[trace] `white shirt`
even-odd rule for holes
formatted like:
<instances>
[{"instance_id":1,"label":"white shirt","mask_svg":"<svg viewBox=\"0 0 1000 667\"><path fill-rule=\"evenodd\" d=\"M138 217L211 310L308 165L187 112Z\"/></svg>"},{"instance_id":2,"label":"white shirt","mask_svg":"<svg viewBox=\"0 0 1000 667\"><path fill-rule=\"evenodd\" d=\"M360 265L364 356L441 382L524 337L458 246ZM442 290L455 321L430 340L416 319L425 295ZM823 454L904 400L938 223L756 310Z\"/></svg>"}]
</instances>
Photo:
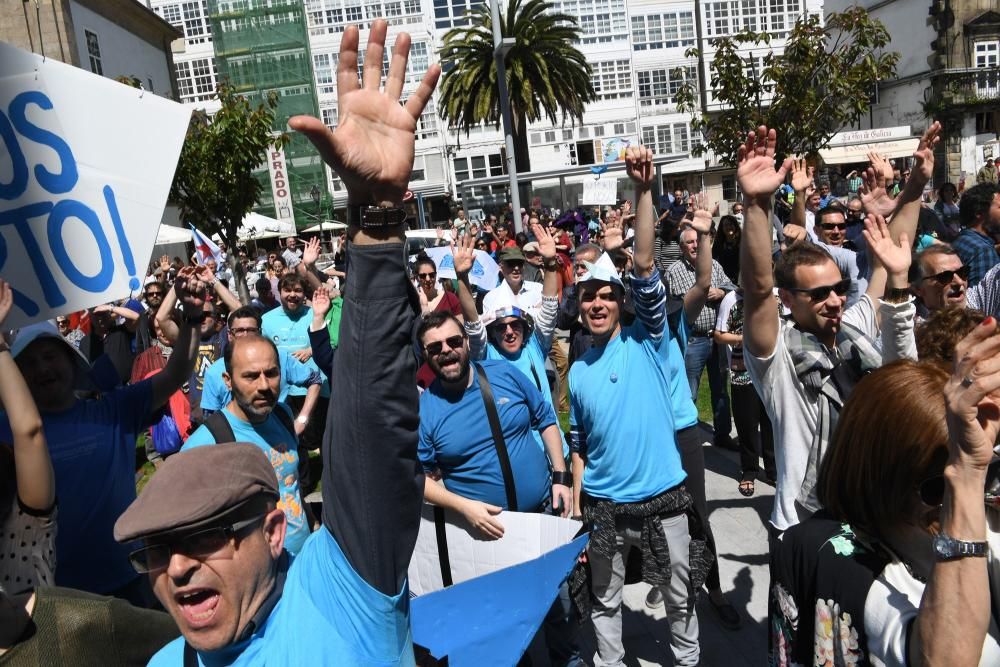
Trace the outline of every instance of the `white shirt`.
<instances>
[{"instance_id":1,"label":"white shirt","mask_svg":"<svg viewBox=\"0 0 1000 667\"><path fill-rule=\"evenodd\" d=\"M530 314L534 319L538 318L542 302L542 284L530 281L523 281L521 289L518 294L514 295L506 280L503 280L500 285L486 294L483 301L483 314L487 315L513 304Z\"/></svg>"}]
</instances>

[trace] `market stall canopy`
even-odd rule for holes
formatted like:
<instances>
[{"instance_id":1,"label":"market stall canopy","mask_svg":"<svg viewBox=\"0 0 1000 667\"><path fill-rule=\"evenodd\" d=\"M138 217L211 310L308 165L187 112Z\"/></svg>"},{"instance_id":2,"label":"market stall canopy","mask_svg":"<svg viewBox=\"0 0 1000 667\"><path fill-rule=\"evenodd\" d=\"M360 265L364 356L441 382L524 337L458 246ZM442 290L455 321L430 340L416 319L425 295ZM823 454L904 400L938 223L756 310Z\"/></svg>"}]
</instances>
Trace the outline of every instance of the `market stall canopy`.
<instances>
[{"instance_id":1,"label":"market stall canopy","mask_svg":"<svg viewBox=\"0 0 1000 667\"><path fill-rule=\"evenodd\" d=\"M827 148L822 149L818 152L826 164L842 164L868 162L868 152L875 152L891 159L911 156L919 144L919 138L911 135L910 126L853 131L837 133L830 141Z\"/></svg>"},{"instance_id":2,"label":"market stall canopy","mask_svg":"<svg viewBox=\"0 0 1000 667\"><path fill-rule=\"evenodd\" d=\"M161 224L158 230L154 245L156 246L190 242L192 239L192 232L188 229Z\"/></svg>"},{"instance_id":3,"label":"market stall canopy","mask_svg":"<svg viewBox=\"0 0 1000 667\"><path fill-rule=\"evenodd\" d=\"M238 230L238 237L241 241L280 237L296 236L296 231L294 222L281 221L252 212L245 216Z\"/></svg>"},{"instance_id":4,"label":"market stall canopy","mask_svg":"<svg viewBox=\"0 0 1000 667\"><path fill-rule=\"evenodd\" d=\"M300 231L303 233L317 233L331 231L335 231L348 228L345 223L333 221L324 221L324 222L311 226Z\"/></svg>"}]
</instances>

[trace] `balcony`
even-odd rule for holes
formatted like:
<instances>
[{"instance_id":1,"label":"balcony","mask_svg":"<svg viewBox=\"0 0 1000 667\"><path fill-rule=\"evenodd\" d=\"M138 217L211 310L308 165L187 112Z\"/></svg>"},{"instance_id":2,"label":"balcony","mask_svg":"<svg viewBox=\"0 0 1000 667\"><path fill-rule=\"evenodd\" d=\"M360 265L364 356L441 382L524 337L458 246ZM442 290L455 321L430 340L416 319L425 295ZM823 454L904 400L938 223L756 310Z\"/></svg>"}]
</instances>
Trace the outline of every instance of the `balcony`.
<instances>
[{"instance_id":1,"label":"balcony","mask_svg":"<svg viewBox=\"0 0 1000 667\"><path fill-rule=\"evenodd\" d=\"M957 107L955 106L974 107L985 105L995 105L1000 98L1000 67L948 69L936 74L936 89L941 91L940 102L942 106Z\"/></svg>"}]
</instances>

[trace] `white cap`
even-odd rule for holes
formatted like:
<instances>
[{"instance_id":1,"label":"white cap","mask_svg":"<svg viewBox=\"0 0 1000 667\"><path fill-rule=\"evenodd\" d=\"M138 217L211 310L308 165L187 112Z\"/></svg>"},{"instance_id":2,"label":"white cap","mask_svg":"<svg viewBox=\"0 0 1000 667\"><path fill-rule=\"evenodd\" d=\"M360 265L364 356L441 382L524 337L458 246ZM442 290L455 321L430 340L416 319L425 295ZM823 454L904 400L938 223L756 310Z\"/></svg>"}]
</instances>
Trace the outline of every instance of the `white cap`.
<instances>
[{"instance_id":1,"label":"white cap","mask_svg":"<svg viewBox=\"0 0 1000 667\"><path fill-rule=\"evenodd\" d=\"M624 288L624 285L613 262L608 253L602 253L596 262L583 262L587 269L587 273L580 277L577 283L582 284L588 282L602 282L618 286Z\"/></svg>"}]
</instances>

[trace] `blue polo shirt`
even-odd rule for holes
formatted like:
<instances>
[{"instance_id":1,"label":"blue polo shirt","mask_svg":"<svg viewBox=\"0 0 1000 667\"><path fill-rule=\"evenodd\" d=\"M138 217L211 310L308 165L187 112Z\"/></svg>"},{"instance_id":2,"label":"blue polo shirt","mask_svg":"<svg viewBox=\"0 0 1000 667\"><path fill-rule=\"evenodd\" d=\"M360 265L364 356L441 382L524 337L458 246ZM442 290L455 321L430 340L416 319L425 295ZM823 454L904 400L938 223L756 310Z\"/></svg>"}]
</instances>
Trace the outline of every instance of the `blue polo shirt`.
<instances>
[{"instance_id":1,"label":"blue polo shirt","mask_svg":"<svg viewBox=\"0 0 1000 667\"><path fill-rule=\"evenodd\" d=\"M445 488L460 496L509 509L497 454L475 369L471 368L473 384L457 397L445 393L439 380L435 380L420 397L419 459L427 472L440 468ZM490 382L513 473L519 511L530 512L542 506L551 490L548 460L531 435L556 423L555 413L543 395L524 374L507 361L485 360L480 362Z\"/></svg>"},{"instance_id":2,"label":"blue polo shirt","mask_svg":"<svg viewBox=\"0 0 1000 667\"><path fill-rule=\"evenodd\" d=\"M584 489L592 496L619 502L635 502L648 499L681 483L686 477L676 445L671 385L669 330L658 339L651 336L638 317L633 324L622 328L620 334L603 346L594 346L572 365L569 376L571 403L570 420L572 428L582 430L586 436L586 463L582 483Z\"/></svg>"},{"instance_id":3,"label":"blue polo shirt","mask_svg":"<svg viewBox=\"0 0 1000 667\"><path fill-rule=\"evenodd\" d=\"M369 585L353 568L332 534L324 527L312 534L290 564L281 597L266 620L248 640L209 654L209 660L198 654L198 665L226 665L282 667L297 667L303 665L362 665L376 667L400 666L407 667L415 664L409 621L409 592L406 584L395 596L386 596ZM168 644L152 657L149 667L179 667L184 664L184 636Z\"/></svg>"},{"instance_id":4,"label":"blue polo shirt","mask_svg":"<svg viewBox=\"0 0 1000 667\"><path fill-rule=\"evenodd\" d=\"M288 394L290 386L307 388L314 384L321 384L326 378L315 364L311 367L299 361L286 351L279 349L279 362L281 370L281 380L278 401L283 402ZM225 366L224 359L219 358L205 372L201 401L201 408L206 413L222 410L231 400L232 396L224 381Z\"/></svg>"},{"instance_id":5,"label":"blue polo shirt","mask_svg":"<svg viewBox=\"0 0 1000 667\"><path fill-rule=\"evenodd\" d=\"M282 306L269 311L262 316L262 335L272 340L280 351L291 353L303 349L311 349L309 334L309 329L312 319L312 308L301 305L295 315L289 315ZM304 396L308 390L304 387L292 385L288 387L287 396ZM326 397L330 395L329 385L324 376L324 381L320 396ZM305 364L311 369L321 372L311 357Z\"/></svg>"},{"instance_id":6,"label":"blue polo shirt","mask_svg":"<svg viewBox=\"0 0 1000 667\"><path fill-rule=\"evenodd\" d=\"M296 436L285 429L278 417L272 413L261 424L253 424L238 417L225 408L222 412L230 425L237 442L249 442L256 445L264 452L275 471L280 497L278 507L284 511L287 525L285 547L290 553L297 554L309 536L310 530L304 510L299 487L298 471L299 461ZM201 425L185 442L182 452L195 447L217 444L206 425ZM291 410L282 403L278 403L274 410L284 410L291 416Z\"/></svg>"},{"instance_id":7,"label":"blue polo shirt","mask_svg":"<svg viewBox=\"0 0 1000 667\"><path fill-rule=\"evenodd\" d=\"M104 394L97 400L79 400L66 412L42 414L44 432L53 467L59 510L55 543L57 567L55 575L56 585L99 594L108 594L136 579L137 575L127 559L134 544L118 544L113 537L113 527L118 518L136 498L135 471L136 438L150 425L152 395L151 380L145 380ZM6 413L0 413L0 443L13 443Z\"/></svg>"}]
</instances>

